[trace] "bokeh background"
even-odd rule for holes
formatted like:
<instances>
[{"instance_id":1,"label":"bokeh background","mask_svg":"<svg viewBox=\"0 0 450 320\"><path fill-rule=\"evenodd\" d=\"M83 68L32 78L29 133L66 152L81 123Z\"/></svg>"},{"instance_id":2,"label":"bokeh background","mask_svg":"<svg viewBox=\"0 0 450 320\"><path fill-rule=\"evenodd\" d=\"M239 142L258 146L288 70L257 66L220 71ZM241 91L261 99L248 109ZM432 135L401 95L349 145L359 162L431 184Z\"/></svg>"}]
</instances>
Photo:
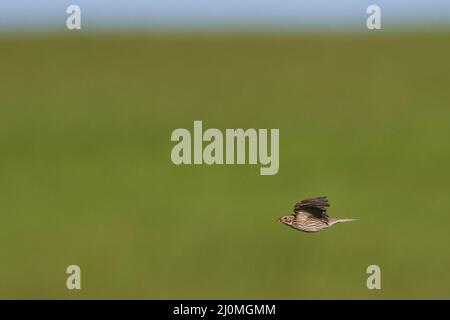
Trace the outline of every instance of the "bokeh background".
<instances>
[{"instance_id":1,"label":"bokeh background","mask_svg":"<svg viewBox=\"0 0 450 320\"><path fill-rule=\"evenodd\" d=\"M65 28L66 8L75 1L30 1L8 1L0 3L0 298L60 298L213 299L217 298L330 299L450 298L450 233L450 151L447 143L450 137L450 2L442 1L376 1L382 11L382 30L370 31L365 28L367 1L137 1L76 1L82 11L82 31L70 31ZM192 130L193 120L202 120L205 128L280 128L280 170L276 176L260 176L258 166L175 166L170 160L171 132L178 127ZM332 215L360 219L317 234L300 233L276 223L277 217L290 212L296 200L317 195L329 196ZM67 291L65 268L72 263L82 267L82 291ZM382 290L366 289L366 268L373 263L382 269Z\"/></svg>"}]
</instances>

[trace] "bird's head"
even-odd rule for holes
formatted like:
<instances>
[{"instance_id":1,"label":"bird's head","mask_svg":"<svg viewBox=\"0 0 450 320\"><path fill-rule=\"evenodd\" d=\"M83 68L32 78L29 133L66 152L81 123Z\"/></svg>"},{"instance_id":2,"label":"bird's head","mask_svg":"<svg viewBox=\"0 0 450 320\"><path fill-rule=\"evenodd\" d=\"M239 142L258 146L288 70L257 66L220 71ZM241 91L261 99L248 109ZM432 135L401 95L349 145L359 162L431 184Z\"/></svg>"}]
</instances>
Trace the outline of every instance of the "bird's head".
<instances>
[{"instance_id":1,"label":"bird's head","mask_svg":"<svg viewBox=\"0 0 450 320\"><path fill-rule=\"evenodd\" d=\"M292 215L285 215L287 216L283 216L278 219L278 222L283 223L287 225L291 225L294 219L294 216Z\"/></svg>"}]
</instances>

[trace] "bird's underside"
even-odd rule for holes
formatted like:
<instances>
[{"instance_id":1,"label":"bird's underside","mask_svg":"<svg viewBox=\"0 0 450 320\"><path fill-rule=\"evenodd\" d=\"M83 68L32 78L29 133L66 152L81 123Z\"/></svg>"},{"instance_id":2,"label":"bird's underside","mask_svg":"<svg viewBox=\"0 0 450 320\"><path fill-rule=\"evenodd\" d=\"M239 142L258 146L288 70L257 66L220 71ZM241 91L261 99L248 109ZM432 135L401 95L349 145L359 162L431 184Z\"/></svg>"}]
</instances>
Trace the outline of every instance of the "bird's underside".
<instances>
[{"instance_id":1,"label":"bird's underside","mask_svg":"<svg viewBox=\"0 0 450 320\"><path fill-rule=\"evenodd\" d=\"M303 211L298 211L295 215L292 225L295 229L298 229L302 231L309 232L315 232L323 230L327 228L331 225L329 219L322 218L318 218L307 212Z\"/></svg>"},{"instance_id":2,"label":"bird's underside","mask_svg":"<svg viewBox=\"0 0 450 320\"><path fill-rule=\"evenodd\" d=\"M282 217L281 222L295 229L305 232L318 232L327 229L337 223L342 222L353 221L353 219L346 219L330 218L327 212L327 207L329 207L328 199L325 197L315 197L317 198L306 199L295 204L292 216Z\"/></svg>"}]
</instances>

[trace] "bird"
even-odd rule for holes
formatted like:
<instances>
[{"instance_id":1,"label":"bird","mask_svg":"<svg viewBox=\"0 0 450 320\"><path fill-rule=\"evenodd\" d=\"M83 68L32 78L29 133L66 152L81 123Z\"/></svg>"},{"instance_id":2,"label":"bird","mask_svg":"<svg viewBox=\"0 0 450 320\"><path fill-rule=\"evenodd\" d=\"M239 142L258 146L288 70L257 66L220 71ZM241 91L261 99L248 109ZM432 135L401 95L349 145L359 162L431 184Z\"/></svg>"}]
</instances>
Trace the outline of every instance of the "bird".
<instances>
[{"instance_id":1,"label":"bird","mask_svg":"<svg viewBox=\"0 0 450 320\"><path fill-rule=\"evenodd\" d=\"M338 223L343 222L355 221L357 219L337 218L330 218L327 213L327 209L330 205L326 196L320 196L322 197L309 198L296 203L292 214L280 217L278 221L290 227L303 232L313 233L325 230Z\"/></svg>"}]
</instances>

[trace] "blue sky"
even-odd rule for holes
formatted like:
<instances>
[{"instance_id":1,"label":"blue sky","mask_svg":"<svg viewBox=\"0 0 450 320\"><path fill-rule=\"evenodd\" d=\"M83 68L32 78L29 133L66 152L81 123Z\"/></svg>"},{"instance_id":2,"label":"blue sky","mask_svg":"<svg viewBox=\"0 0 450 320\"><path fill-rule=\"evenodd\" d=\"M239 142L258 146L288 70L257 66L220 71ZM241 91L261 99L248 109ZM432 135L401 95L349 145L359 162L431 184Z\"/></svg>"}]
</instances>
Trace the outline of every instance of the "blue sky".
<instances>
[{"instance_id":1,"label":"blue sky","mask_svg":"<svg viewBox=\"0 0 450 320\"><path fill-rule=\"evenodd\" d=\"M327 27L340 26L364 26L367 5L376 4L381 7L383 27L390 25L421 26L450 24L450 0L381 0L377 1L359 0L208 0L73 0L1 0L0 5L0 29L30 28L65 25L66 14L65 10L69 4L76 4L81 7L83 27L99 27L103 28L133 26L142 27L161 26L174 27L197 26L253 26L257 25L270 26L323 26Z\"/></svg>"}]
</instances>

